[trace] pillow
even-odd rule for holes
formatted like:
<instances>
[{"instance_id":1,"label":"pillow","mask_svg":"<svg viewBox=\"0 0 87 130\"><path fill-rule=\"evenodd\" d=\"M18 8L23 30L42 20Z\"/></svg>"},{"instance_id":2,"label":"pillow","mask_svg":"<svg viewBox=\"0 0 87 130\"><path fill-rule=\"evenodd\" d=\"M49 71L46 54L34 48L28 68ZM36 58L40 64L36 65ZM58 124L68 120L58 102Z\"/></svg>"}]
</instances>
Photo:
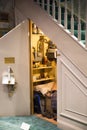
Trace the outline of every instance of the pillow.
<instances>
[{"instance_id":1,"label":"pillow","mask_svg":"<svg viewBox=\"0 0 87 130\"><path fill-rule=\"evenodd\" d=\"M38 91L40 91L44 96L49 90L50 92L53 86L54 82L50 82L50 83L43 84L35 86L35 90Z\"/></svg>"}]
</instances>

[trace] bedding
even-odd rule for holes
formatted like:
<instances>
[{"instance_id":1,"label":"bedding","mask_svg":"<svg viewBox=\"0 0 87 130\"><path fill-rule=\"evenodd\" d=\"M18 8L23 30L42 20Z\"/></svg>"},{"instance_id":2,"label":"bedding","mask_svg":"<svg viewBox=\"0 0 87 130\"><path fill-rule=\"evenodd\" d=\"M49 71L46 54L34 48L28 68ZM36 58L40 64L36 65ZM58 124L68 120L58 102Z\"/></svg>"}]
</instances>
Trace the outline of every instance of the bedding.
<instances>
[{"instance_id":1,"label":"bedding","mask_svg":"<svg viewBox=\"0 0 87 130\"><path fill-rule=\"evenodd\" d=\"M55 82L52 82L48 83L35 86L34 97L34 111L35 113L39 113L48 118L54 118L54 113L55 115L55 116L56 117L57 117L57 87ZM57 118L54 119L57 120L55 119Z\"/></svg>"},{"instance_id":2,"label":"bedding","mask_svg":"<svg viewBox=\"0 0 87 130\"><path fill-rule=\"evenodd\" d=\"M39 91L44 95L48 92L52 90L54 83L55 82L52 82L48 83L35 86L35 91Z\"/></svg>"}]
</instances>

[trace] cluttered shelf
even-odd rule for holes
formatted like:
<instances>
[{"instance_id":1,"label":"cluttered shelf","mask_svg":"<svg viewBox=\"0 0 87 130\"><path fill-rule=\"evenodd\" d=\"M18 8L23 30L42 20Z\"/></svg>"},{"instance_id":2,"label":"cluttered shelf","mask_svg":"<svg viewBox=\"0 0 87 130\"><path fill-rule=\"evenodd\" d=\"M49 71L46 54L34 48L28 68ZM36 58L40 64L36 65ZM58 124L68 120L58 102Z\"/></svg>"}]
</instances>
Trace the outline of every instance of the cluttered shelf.
<instances>
[{"instance_id":1,"label":"cluttered shelf","mask_svg":"<svg viewBox=\"0 0 87 130\"><path fill-rule=\"evenodd\" d=\"M47 78L35 79L34 78L33 83L38 82L50 80L54 80L56 78L54 77L49 77L51 78Z\"/></svg>"},{"instance_id":2,"label":"cluttered shelf","mask_svg":"<svg viewBox=\"0 0 87 130\"><path fill-rule=\"evenodd\" d=\"M55 66L50 66L52 65L49 66L40 64L40 66L33 68L33 83L38 83L45 82L49 81L49 82L54 80L55 78L55 74L52 72L55 70Z\"/></svg>"},{"instance_id":3,"label":"cluttered shelf","mask_svg":"<svg viewBox=\"0 0 87 130\"><path fill-rule=\"evenodd\" d=\"M38 68L38 70L43 69L50 69L54 67L51 66L40 66L42 67L33 68L33 70L37 70Z\"/></svg>"}]
</instances>

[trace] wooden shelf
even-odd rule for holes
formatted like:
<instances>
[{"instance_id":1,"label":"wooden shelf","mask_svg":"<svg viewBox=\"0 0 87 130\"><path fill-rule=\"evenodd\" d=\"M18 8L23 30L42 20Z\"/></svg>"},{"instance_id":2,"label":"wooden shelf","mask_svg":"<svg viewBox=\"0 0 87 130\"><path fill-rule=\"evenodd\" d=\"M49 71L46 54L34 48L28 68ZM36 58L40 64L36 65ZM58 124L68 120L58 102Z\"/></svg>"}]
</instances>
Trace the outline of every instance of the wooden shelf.
<instances>
[{"instance_id":1,"label":"wooden shelf","mask_svg":"<svg viewBox=\"0 0 87 130\"><path fill-rule=\"evenodd\" d=\"M50 80L54 80L55 78L56 77L52 77L50 78L43 78L36 80L33 81L33 83L38 82L46 81Z\"/></svg>"},{"instance_id":2,"label":"wooden shelf","mask_svg":"<svg viewBox=\"0 0 87 130\"><path fill-rule=\"evenodd\" d=\"M37 70L46 69L50 69L54 67L51 66L43 66L41 67L33 68L33 70Z\"/></svg>"}]
</instances>

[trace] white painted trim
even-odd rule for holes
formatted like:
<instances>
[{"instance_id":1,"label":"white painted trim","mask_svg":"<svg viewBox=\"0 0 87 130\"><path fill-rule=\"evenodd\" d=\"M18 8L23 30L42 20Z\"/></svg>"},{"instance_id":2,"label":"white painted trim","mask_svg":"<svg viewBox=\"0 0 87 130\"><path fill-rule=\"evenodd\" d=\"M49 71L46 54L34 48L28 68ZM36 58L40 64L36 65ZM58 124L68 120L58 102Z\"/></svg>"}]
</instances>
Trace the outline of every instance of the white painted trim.
<instances>
[{"instance_id":1,"label":"white painted trim","mask_svg":"<svg viewBox=\"0 0 87 130\"><path fill-rule=\"evenodd\" d=\"M87 84L85 84L79 76L74 72L73 71L62 59L60 59L61 63L63 63L72 74L79 80L82 85L83 83L83 85L87 90Z\"/></svg>"},{"instance_id":2,"label":"white painted trim","mask_svg":"<svg viewBox=\"0 0 87 130\"><path fill-rule=\"evenodd\" d=\"M61 111L60 115L68 118L78 122L83 124L87 125L87 122L82 120L78 118L76 118L73 116L71 116L62 112Z\"/></svg>"},{"instance_id":3,"label":"white painted trim","mask_svg":"<svg viewBox=\"0 0 87 130\"><path fill-rule=\"evenodd\" d=\"M64 97L61 95L65 94L63 93L65 90L62 86L63 86L62 75L63 77L62 73L63 75L62 70L62 65L65 66L66 70L64 74L67 74L69 78L70 78L67 72L69 71L73 77L77 80L78 80L78 84L79 82L84 89L82 91L82 88L76 84L76 88L77 86L81 92L87 97L87 91L84 90L87 90L87 79L86 82L84 82L87 78L85 77L84 76L74 64L71 63L73 62L70 62L60 51L60 57L58 59L58 78L57 76L58 82L58 91L59 89L58 94L58 110L57 108L58 114L57 119L58 123L58 127L60 126L61 129L74 130L86 130L87 122L86 120L87 116L87 115L83 114L85 113L80 113L76 108L76 111L68 108L67 107L65 103L63 103L64 101ZM71 80L74 82L72 79L72 78L71 76ZM64 91L62 90L64 89Z\"/></svg>"},{"instance_id":4,"label":"white painted trim","mask_svg":"<svg viewBox=\"0 0 87 130\"><path fill-rule=\"evenodd\" d=\"M83 89L74 82L73 81L68 75L66 72L67 77L75 84L75 85L86 97L87 95L86 89L84 92ZM77 80L82 84L82 87L83 85L85 89L85 85L80 81L78 80L81 80L77 78L79 77L76 77L74 74L74 78L75 76ZM68 70L73 74L69 68ZM66 65L65 67L67 67Z\"/></svg>"},{"instance_id":5,"label":"white painted trim","mask_svg":"<svg viewBox=\"0 0 87 130\"><path fill-rule=\"evenodd\" d=\"M66 121L58 120L58 126L57 124L58 128L59 128L63 130L83 130L83 129L71 124L67 122L68 123L64 122Z\"/></svg>"}]
</instances>

